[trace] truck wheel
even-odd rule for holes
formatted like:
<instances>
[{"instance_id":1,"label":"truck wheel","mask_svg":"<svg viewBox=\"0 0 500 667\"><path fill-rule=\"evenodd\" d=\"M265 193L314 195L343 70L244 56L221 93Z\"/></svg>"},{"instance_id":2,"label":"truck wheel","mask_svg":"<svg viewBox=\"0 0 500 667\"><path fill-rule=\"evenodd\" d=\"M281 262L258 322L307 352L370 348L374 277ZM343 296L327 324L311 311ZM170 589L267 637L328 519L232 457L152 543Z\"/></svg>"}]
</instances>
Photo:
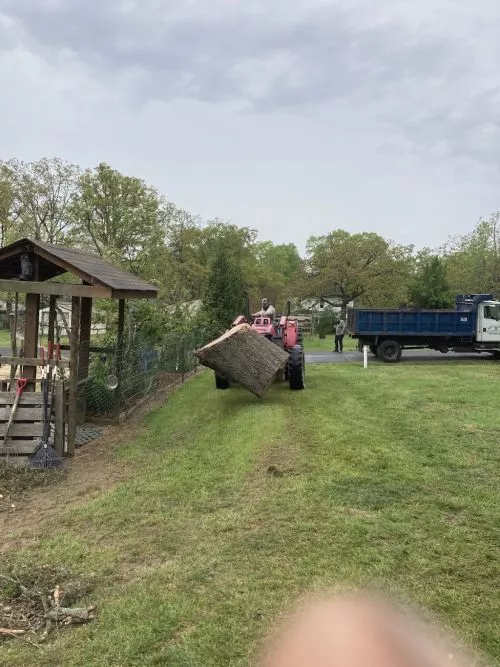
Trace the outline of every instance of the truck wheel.
<instances>
[{"instance_id":1,"label":"truck wheel","mask_svg":"<svg viewBox=\"0 0 500 667\"><path fill-rule=\"evenodd\" d=\"M304 352L302 346L297 345L292 348L288 362L289 384L289 388L292 390L300 390L304 389L305 371Z\"/></svg>"},{"instance_id":2,"label":"truck wheel","mask_svg":"<svg viewBox=\"0 0 500 667\"><path fill-rule=\"evenodd\" d=\"M230 388L230 384L229 381L222 377L216 374L215 375L215 384L217 389L221 390L225 390Z\"/></svg>"},{"instance_id":3,"label":"truck wheel","mask_svg":"<svg viewBox=\"0 0 500 667\"><path fill-rule=\"evenodd\" d=\"M386 340L379 344L377 348L377 354L378 358L387 363L395 363L399 361L401 357L402 353L402 348L400 344L396 341L390 340Z\"/></svg>"},{"instance_id":4,"label":"truck wheel","mask_svg":"<svg viewBox=\"0 0 500 667\"><path fill-rule=\"evenodd\" d=\"M492 352L493 358L496 360L500 360L500 351L498 350L496 350Z\"/></svg>"},{"instance_id":5,"label":"truck wheel","mask_svg":"<svg viewBox=\"0 0 500 667\"><path fill-rule=\"evenodd\" d=\"M377 349L376 345L370 345L369 348L370 352L374 355L377 356Z\"/></svg>"}]
</instances>

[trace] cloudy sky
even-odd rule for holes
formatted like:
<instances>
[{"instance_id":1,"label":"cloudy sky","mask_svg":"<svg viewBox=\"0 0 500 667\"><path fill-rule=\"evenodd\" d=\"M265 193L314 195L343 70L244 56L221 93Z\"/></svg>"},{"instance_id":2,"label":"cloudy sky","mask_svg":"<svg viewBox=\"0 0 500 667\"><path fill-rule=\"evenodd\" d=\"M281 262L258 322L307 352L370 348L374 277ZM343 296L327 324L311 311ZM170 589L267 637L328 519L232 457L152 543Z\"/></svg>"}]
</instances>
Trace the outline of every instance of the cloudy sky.
<instances>
[{"instance_id":1,"label":"cloudy sky","mask_svg":"<svg viewBox=\"0 0 500 667\"><path fill-rule=\"evenodd\" d=\"M373 230L404 244L439 245L451 234L470 231L479 218L500 207L500 2L494 0L185 0L0 0L0 157L33 160L43 156L60 156L86 167L105 161L123 172L146 179L178 205L207 218L217 216L259 229L261 237L280 242L291 240L303 246L308 236L340 227L353 231Z\"/></svg>"}]
</instances>

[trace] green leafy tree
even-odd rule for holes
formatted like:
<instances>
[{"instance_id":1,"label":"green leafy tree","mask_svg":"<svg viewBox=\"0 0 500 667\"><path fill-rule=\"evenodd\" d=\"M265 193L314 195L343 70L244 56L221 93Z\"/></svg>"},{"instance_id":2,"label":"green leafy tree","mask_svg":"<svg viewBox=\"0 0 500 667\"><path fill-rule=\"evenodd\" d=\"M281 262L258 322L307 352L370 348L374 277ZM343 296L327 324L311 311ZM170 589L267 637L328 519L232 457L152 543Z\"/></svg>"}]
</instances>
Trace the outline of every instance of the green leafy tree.
<instances>
[{"instance_id":1,"label":"green leafy tree","mask_svg":"<svg viewBox=\"0 0 500 667\"><path fill-rule=\"evenodd\" d=\"M214 256L209 269L204 297L203 312L207 328L215 335L219 334L228 328L236 316L242 312L244 301L244 290L245 286L243 274L241 267L226 251L223 244Z\"/></svg>"},{"instance_id":2,"label":"green leafy tree","mask_svg":"<svg viewBox=\"0 0 500 667\"><path fill-rule=\"evenodd\" d=\"M482 219L471 233L450 240L443 250L450 284L455 293L469 293L500 292L500 211L491 215L488 220Z\"/></svg>"},{"instance_id":3,"label":"green leafy tree","mask_svg":"<svg viewBox=\"0 0 500 667\"><path fill-rule=\"evenodd\" d=\"M446 265L443 259L436 255L430 255L424 253L418 260L416 275L410 287L409 294L410 300L413 306L420 308L438 309L445 308L449 308L453 306L453 298L447 278Z\"/></svg>"},{"instance_id":4,"label":"green leafy tree","mask_svg":"<svg viewBox=\"0 0 500 667\"><path fill-rule=\"evenodd\" d=\"M0 163L0 180L3 193L3 208L8 204L8 210L1 211L6 227L3 242L7 243L26 236L36 240L54 244L68 242L68 236L74 227L74 219L72 215L72 205L76 191L77 181L80 171L79 167L58 158L49 159L45 158L35 162L27 163L17 160Z\"/></svg>"},{"instance_id":5,"label":"green leafy tree","mask_svg":"<svg viewBox=\"0 0 500 667\"><path fill-rule=\"evenodd\" d=\"M340 301L344 318L348 303L354 300L360 300L366 305L375 305L384 306L397 305L406 299L410 272L412 248L394 245L375 233L363 233L351 234L343 230L336 230L324 236L310 238L307 247L308 258L306 270L302 274L298 291L302 297L337 297Z\"/></svg>"},{"instance_id":6,"label":"green leafy tree","mask_svg":"<svg viewBox=\"0 0 500 667\"><path fill-rule=\"evenodd\" d=\"M253 250L254 259L247 279L251 289L252 302L256 305L260 304L261 298L265 297L269 298L278 311L284 310L287 298L294 296L294 280L301 270L303 263L296 246L292 244L274 244L269 241L255 243Z\"/></svg>"},{"instance_id":7,"label":"green leafy tree","mask_svg":"<svg viewBox=\"0 0 500 667\"><path fill-rule=\"evenodd\" d=\"M93 170L86 170L78 180L78 191L73 203L72 212L77 225L74 235L75 242L82 247L92 249L102 257L125 266L136 273L141 273L146 265L153 250L161 245L162 235L160 221L160 199L155 189L148 186L140 179L124 175L102 162Z\"/></svg>"}]
</instances>

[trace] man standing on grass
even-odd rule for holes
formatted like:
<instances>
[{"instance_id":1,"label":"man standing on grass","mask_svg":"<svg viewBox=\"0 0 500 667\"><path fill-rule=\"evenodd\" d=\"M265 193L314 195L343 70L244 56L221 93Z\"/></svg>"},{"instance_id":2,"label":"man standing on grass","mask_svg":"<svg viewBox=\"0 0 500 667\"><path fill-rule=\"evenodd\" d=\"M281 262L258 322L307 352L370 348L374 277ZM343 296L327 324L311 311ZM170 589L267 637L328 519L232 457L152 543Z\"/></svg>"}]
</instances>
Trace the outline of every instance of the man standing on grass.
<instances>
[{"instance_id":1,"label":"man standing on grass","mask_svg":"<svg viewBox=\"0 0 500 667\"><path fill-rule=\"evenodd\" d=\"M343 353L343 341L345 333L346 327L344 320L340 319L336 327L335 344L335 350L333 351Z\"/></svg>"}]
</instances>

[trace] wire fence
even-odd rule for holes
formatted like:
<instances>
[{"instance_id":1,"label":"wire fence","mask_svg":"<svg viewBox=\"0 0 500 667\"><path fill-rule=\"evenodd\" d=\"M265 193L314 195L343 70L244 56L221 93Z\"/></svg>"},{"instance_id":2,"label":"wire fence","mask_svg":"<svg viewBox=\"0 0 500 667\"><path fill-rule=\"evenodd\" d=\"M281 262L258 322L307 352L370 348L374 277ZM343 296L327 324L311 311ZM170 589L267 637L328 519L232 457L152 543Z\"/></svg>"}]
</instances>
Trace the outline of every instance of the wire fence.
<instances>
[{"instance_id":1,"label":"wire fence","mask_svg":"<svg viewBox=\"0 0 500 667\"><path fill-rule=\"evenodd\" d=\"M107 351L90 352L88 377L80 382L78 400L85 404L86 417L108 417L131 410L134 406L157 393L166 387L183 381L186 375L198 369L198 362L193 352L207 342L204 331L198 329L185 333L176 332L164 334L158 341L125 341L119 354L110 346Z\"/></svg>"}]
</instances>

